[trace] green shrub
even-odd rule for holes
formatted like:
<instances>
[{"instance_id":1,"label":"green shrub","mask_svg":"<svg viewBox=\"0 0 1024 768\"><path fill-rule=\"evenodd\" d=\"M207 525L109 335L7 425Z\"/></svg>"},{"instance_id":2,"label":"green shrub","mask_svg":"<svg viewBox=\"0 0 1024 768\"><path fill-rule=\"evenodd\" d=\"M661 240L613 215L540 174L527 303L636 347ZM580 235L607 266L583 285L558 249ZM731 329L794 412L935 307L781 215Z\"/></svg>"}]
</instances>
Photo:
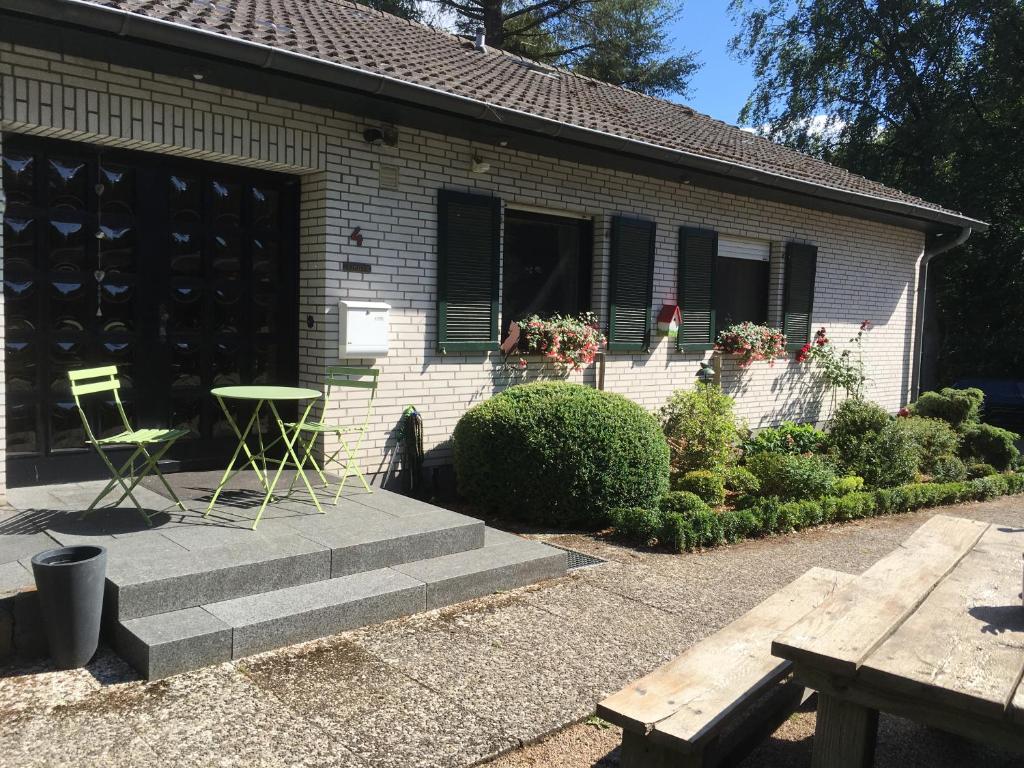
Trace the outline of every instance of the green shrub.
<instances>
[{"instance_id":1,"label":"green shrub","mask_svg":"<svg viewBox=\"0 0 1024 768\"><path fill-rule=\"evenodd\" d=\"M957 453L960 446L960 437L947 422L939 419L917 416L898 420L899 427L906 433L914 445L918 456L918 467L920 471L932 475L936 474L936 464L938 460Z\"/></svg>"},{"instance_id":2,"label":"green shrub","mask_svg":"<svg viewBox=\"0 0 1024 768\"><path fill-rule=\"evenodd\" d=\"M738 494L748 495L757 493L760 489L760 483L756 477L745 467L737 466L726 467L723 474L725 488Z\"/></svg>"},{"instance_id":3,"label":"green shrub","mask_svg":"<svg viewBox=\"0 0 1024 768\"><path fill-rule=\"evenodd\" d=\"M739 438L739 427L733 409L733 399L723 394L718 386L710 384L698 384L696 390L676 390L660 412L663 430L671 446L671 464L674 473L682 474L694 470L719 470L732 461Z\"/></svg>"},{"instance_id":4,"label":"green shrub","mask_svg":"<svg viewBox=\"0 0 1024 768\"><path fill-rule=\"evenodd\" d=\"M1009 473L1004 476L1007 486L1007 494L1018 494L1024 492L1024 474L1016 473Z\"/></svg>"},{"instance_id":5,"label":"green shrub","mask_svg":"<svg viewBox=\"0 0 1024 768\"><path fill-rule=\"evenodd\" d=\"M460 419L454 431L454 458L459 490L465 498L485 510L547 524L596 528L606 523L610 510L619 507L653 508L668 488L669 450L656 419L637 404L620 395L569 382L541 382L515 386L471 408Z\"/></svg>"},{"instance_id":6,"label":"green shrub","mask_svg":"<svg viewBox=\"0 0 1024 768\"><path fill-rule=\"evenodd\" d=\"M743 539L757 536L761 534L757 517L749 509L738 509L734 510L726 510L718 515L721 522L723 535L727 542L734 543Z\"/></svg>"},{"instance_id":7,"label":"green shrub","mask_svg":"<svg viewBox=\"0 0 1024 768\"><path fill-rule=\"evenodd\" d=\"M998 496L1005 495L1009 492L1010 484L1003 475L997 474L968 481L967 484L971 489L976 500L987 500Z\"/></svg>"},{"instance_id":8,"label":"green shrub","mask_svg":"<svg viewBox=\"0 0 1024 768\"><path fill-rule=\"evenodd\" d=\"M622 507L613 509L609 514L610 522L614 527L617 535L621 537L643 545L649 545L655 543L659 538L662 528L662 513L657 509L651 509L643 507Z\"/></svg>"},{"instance_id":9,"label":"green shrub","mask_svg":"<svg viewBox=\"0 0 1024 768\"><path fill-rule=\"evenodd\" d=\"M933 391L922 393L916 402L911 405L910 411L918 416L940 419L955 427L978 421L980 409L984 399L984 394L980 389L972 388L963 389L945 388L937 392Z\"/></svg>"},{"instance_id":10,"label":"green shrub","mask_svg":"<svg viewBox=\"0 0 1024 768\"><path fill-rule=\"evenodd\" d=\"M799 500L819 498L828 494L836 480L834 471L829 463L821 457L784 454L763 453L754 455L747 460L747 468L759 479L761 496L774 496L784 499L795 499Z\"/></svg>"},{"instance_id":11,"label":"green shrub","mask_svg":"<svg viewBox=\"0 0 1024 768\"><path fill-rule=\"evenodd\" d=\"M1021 454L1013 442L1021 438L1019 434L987 424L969 424L963 429L962 454L965 458L990 464L999 471L1008 469L1016 462Z\"/></svg>"},{"instance_id":12,"label":"green shrub","mask_svg":"<svg viewBox=\"0 0 1024 768\"><path fill-rule=\"evenodd\" d=\"M825 518L822 504L820 500L788 501L782 508L782 516L788 523L790 527L796 530L821 524Z\"/></svg>"},{"instance_id":13,"label":"green shrub","mask_svg":"<svg viewBox=\"0 0 1024 768\"><path fill-rule=\"evenodd\" d=\"M882 407L870 402L853 399L847 399L839 405L832 418L827 436L827 447L838 454L841 459L850 450L855 452L866 435L877 433L886 427L893 419Z\"/></svg>"},{"instance_id":14,"label":"green shrub","mask_svg":"<svg viewBox=\"0 0 1024 768\"><path fill-rule=\"evenodd\" d=\"M999 472L991 464L983 463L971 463L966 466L966 475L967 479L974 479L996 474Z\"/></svg>"},{"instance_id":15,"label":"green shrub","mask_svg":"<svg viewBox=\"0 0 1024 768\"><path fill-rule=\"evenodd\" d=\"M890 487L912 481L917 473L918 453L914 442L897 420L889 416L881 407L874 404L850 399L843 402L836 411L829 433L829 449L840 467L848 473L862 477L867 485L874 487Z\"/></svg>"},{"instance_id":16,"label":"green shrub","mask_svg":"<svg viewBox=\"0 0 1024 768\"><path fill-rule=\"evenodd\" d=\"M861 491L864 485L864 481L861 477L853 475L848 475L836 479L831 488L829 494L835 496L843 496L847 494Z\"/></svg>"},{"instance_id":17,"label":"green shrub","mask_svg":"<svg viewBox=\"0 0 1024 768\"><path fill-rule=\"evenodd\" d=\"M688 551L694 548L697 537L689 518L681 514L673 513L662 516L661 541L666 547L675 552L681 552Z\"/></svg>"},{"instance_id":18,"label":"green shrub","mask_svg":"<svg viewBox=\"0 0 1024 768\"><path fill-rule=\"evenodd\" d=\"M857 492L835 499L834 520L850 520L868 517L875 515L877 511L877 504L876 495L871 492Z\"/></svg>"},{"instance_id":19,"label":"green shrub","mask_svg":"<svg viewBox=\"0 0 1024 768\"><path fill-rule=\"evenodd\" d=\"M663 514L680 514L687 515L694 512L709 510L709 506L695 494L688 491L673 491L664 495L659 502L659 507Z\"/></svg>"},{"instance_id":20,"label":"green shrub","mask_svg":"<svg viewBox=\"0 0 1024 768\"><path fill-rule=\"evenodd\" d=\"M798 424L786 422L779 426L762 429L751 439L744 443L744 452L747 457L759 453L788 453L792 454L817 453L823 450L826 439L826 433L810 424Z\"/></svg>"},{"instance_id":21,"label":"green shrub","mask_svg":"<svg viewBox=\"0 0 1024 768\"><path fill-rule=\"evenodd\" d=\"M715 505L723 504L725 497L724 479L722 475L709 470L693 470L675 479L673 490L686 491L692 492L708 504Z\"/></svg>"},{"instance_id":22,"label":"green shrub","mask_svg":"<svg viewBox=\"0 0 1024 768\"><path fill-rule=\"evenodd\" d=\"M942 483L949 482L958 482L967 478L967 469L963 461L956 456L952 455L943 455L935 458L932 463L930 472L934 481Z\"/></svg>"}]
</instances>

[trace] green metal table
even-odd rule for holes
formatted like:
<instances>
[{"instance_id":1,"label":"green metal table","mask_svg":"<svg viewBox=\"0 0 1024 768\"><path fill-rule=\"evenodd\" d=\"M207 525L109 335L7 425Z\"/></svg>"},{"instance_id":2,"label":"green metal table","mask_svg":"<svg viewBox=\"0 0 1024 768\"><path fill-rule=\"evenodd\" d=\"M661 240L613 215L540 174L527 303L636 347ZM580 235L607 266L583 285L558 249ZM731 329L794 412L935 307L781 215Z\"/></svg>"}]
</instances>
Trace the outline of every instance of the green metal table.
<instances>
[{"instance_id":1,"label":"green metal table","mask_svg":"<svg viewBox=\"0 0 1024 768\"><path fill-rule=\"evenodd\" d=\"M266 493L251 527L255 530L269 502L274 496L275 489L283 471L290 459L304 483L314 504L319 512L323 510L294 450L299 433L297 429L289 430L279 413L274 401L309 401L298 423L304 423L316 401L322 397L322 392L313 389L281 386L230 386L212 389L211 393L217 400L239 442L206 510L204 517L209 515L230 479L248 466L252 467ZM240 400L254 402L255 406L244 430L240 430L225 402L227 400ZM264 441L259 417L265 406L269 408L280 434L268 443ZM279 443L283 444L285 453L281 459L268 458L267 451ZM254 452L249 448L248 440L255 427L258 449ZM237 469L235 465L243 451L246 459ZM272 479L267 465L277 463Z\"/></svg>"}]
</instances>

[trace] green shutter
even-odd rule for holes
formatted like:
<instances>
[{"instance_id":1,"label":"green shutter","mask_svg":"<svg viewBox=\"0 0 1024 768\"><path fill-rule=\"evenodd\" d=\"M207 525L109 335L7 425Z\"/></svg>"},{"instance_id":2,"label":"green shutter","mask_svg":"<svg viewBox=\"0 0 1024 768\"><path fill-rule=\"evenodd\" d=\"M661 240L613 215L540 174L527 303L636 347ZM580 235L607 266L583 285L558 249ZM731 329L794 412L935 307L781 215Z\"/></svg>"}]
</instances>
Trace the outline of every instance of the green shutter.
<instances>
[{"instance_id":1,"label":"green shutter","mask_svg":"<svg viewBox=\"0 0 1024 768\"><path fill-rule=\"evenodd\" d=\"M498 349L499 244L500 238L500 200L492 197L440 190L438 194L438 297L437 301L438 347L442 353Z\"/></svg>"},{"instance_id":2,"label":"green shutter","mask_svg":"<svg viewBox=\"0 0 1024 768\"><path fill-rule=\"evenodd\" d=\"M650 313L653 291L653 278L655 235L656 228L654 222L614 216L611 229L608 351L613 352L633 352L646 351L650 346Z\"/></svg>"},{"instance_id":3,"label":"green shutter","mask_svg":"<svg viewBox=\"0 0 1024 768\"><path fill-rule=\"evenodd\" d=\"M810 340L816 270L817 246L795 243L788 243L786 247L784 300L783 307L783 331L787 338L787 349L798 349Z\"/></svg>"},{"instance_id":4,"label":"green shutter","mask_svg":"<svg viewBox=\"0 0 1024 768\"><path fill-rule=\"evenodd\" d=\"M677 338L677 348L682 351L708 350L714 346L716 321L714 301L715 268L718 250L718 234L714 231L685 227L681 227L679 233L678 278L677 295L682 316L681 324Z\"/></svg>"}]
</instances>

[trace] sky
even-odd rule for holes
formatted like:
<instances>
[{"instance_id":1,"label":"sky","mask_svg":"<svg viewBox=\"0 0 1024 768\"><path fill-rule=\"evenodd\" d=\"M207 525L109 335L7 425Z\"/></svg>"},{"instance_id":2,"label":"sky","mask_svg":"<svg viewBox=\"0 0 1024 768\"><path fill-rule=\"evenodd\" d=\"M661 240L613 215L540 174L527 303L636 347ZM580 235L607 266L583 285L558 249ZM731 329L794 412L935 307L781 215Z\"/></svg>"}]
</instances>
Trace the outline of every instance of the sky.
<instances>
[{"instance_id":1,"label":"sky","mask_svg":"<svg viewBox=\"0 0 1024 768\"><path fill-rule=\"evenodd\" d=\"M739 112L753 87L754 81L749 63L738 63L727 50L729 39L735 34L736 28L727 10L728 0L690 0L685 2L682 15L671 27L670 34L674 41L675 48L698 51L698 58L705 65L691 80L691 95L682 101L698 111L732 124L736 124Z\"/></svg>"}]
</instances>

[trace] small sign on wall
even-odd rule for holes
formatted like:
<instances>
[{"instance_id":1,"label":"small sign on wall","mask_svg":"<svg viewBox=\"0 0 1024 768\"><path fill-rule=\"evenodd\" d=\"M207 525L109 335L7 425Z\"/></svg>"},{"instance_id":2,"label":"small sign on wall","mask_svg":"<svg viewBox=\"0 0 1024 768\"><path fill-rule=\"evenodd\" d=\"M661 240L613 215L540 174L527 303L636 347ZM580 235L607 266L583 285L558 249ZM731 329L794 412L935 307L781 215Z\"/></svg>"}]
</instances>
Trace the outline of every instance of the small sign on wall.
<instances>
[{"instance_id":1,"label":"small sign on wall","mask_svg":"<svg viewBox=\"0 0 1024 768\"><path fill-rule=\"evenodd\" d=\"M351 261L344 261L342 265L342 271L363 274L370 274L372 271L372 265L368 263L355 262Z\"/></svg>"}]
</instances>

